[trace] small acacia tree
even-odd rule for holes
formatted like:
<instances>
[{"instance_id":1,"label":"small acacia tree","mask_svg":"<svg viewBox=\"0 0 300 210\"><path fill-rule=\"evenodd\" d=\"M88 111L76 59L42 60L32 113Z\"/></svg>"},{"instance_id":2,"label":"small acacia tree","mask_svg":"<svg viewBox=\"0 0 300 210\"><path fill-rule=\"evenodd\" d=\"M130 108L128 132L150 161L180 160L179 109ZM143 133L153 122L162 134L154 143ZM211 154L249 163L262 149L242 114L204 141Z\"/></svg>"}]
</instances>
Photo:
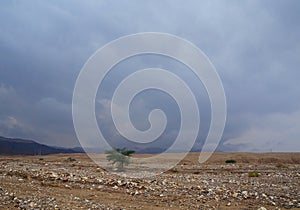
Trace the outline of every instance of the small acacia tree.
<instances>
[{"instance_id":1,"label":"small acacia tree","mask_svg":"<svg viewBox=\"0 0 300 210\"><path fill-rule=\"evenodd\" d=\"M107 160L113 162L111 163L116 164L118 172L119 171L124 171L124 165L128 165L129 163L129 157L136 151L132 150L127 150L126 148L118 149L120 148L115 148L111 150L106 150L105 152Z\"/></svg>"}]
</instances>

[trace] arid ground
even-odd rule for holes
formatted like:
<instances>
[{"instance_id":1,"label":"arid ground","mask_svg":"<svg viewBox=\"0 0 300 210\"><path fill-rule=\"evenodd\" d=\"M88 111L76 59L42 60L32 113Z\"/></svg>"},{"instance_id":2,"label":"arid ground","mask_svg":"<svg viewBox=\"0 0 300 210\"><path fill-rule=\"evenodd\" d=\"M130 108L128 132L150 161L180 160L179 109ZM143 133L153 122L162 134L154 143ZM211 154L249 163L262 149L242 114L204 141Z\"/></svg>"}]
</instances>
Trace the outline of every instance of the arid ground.
<instances>
[{"instance_id":1,"label":"arid ground","mask_svg":"<svg viewBox=\"0 0 300 210\"><path fill-rule=\"evenodd\" d=\"M84 154L51 155L45 156L0 156L0 209L262 209L300 209L300 153L216 153L204 164L198 164L198 153L190 153L186 158L173 168L158 176L140 179L134 178L125 178L108 172L97 165ZM173 154L168 154L158 165L164 164ZM225 163L226 160L235 160L237 163ZM135 157L145 157L148 155L135 155Z\"/></svg>"}]
</instances>

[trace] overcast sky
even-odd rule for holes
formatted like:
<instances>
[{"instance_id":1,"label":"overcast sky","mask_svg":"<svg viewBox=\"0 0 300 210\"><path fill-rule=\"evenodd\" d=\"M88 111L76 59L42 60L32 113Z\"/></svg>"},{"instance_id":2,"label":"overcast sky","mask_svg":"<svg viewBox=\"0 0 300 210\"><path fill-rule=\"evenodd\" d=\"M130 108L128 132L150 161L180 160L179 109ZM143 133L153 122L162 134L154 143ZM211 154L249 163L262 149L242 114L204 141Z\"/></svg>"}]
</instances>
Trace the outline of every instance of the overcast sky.
<instances>
[{"instance_id":1,"label":"overcast sky","mask_svg":"<svg viewBox=\"0 0 300 210\"><path fill-rule=\"evenodd\" d=\"M227 99L228 112L226 125L220 148L237 151L300 151L300 4L299 0L227 1L137 1L67 1L63 0L51 1L37 1L3 0L0 7L0 136L17 137L33 139L51 145L72 147L79 145L73 126L72 117L72 96L76 78L87 59L99 48L108 42L125 35L141 32L164 32L173 34L191 41L207 55L215 66L223 83ZM148 56L127 61L123 65L117 66L108 78L97 98L97 109L98 123L105 128L107 136L116 142L119 138L107 112L108 101L118 80L122 77L117 73L125 69L137 69L148 65L168 68L174 71L183 68L180 64L162 57ZM132 104L132 118L138 128L143 129L147 127L147 113L154 108L166 109L166 114L169 118L167 129L161 138L170 139L175 136L180 118L176 105L170 97L158 92L152 91L141 93ZM201 114L201 126L197 147L207 133L210 117L207 96L202 86L198 84L188 75L182 74L197 94L198 103L203 104ZM157 98L166 100L162 104ZM163 140L166 146L171 142Z\"/></svg>"}]
</instances>

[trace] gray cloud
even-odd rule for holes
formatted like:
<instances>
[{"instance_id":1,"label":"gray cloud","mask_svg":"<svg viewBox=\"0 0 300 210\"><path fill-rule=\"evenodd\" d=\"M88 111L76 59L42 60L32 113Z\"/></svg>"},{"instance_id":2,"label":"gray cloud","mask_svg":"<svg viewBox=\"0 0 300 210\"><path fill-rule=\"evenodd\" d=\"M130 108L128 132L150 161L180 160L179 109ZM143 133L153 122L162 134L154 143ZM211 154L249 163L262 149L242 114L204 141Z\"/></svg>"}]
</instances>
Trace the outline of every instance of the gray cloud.
<instances>
[{"instance_id":1,"label":"gray cloud","mask_svg":"<svg viewBox=\"0 0 300 210\"><path fill-rule=\"evenodd\" d=\"M244 151L283 151L287 152L289 151L298 152L300 147L299 134L300 127L299 124L300 115L299 111L292 113L287 114L285 113L274 113L267 115L263 117L258 117L249 116L252 122L250 126L240 135L225 142L225 145L238 145L242 144L244 146L239 150Z\"/></svg>"},{"instance_id":2,"label":"gray cloud","mask_svg":"<svg viewBox=\"0 0 300 210\"><path fill-rule=\"evenodd\" d=\"M113 3L101 1L2 1L0 10L0 134L5 135L39 139L44 143L67 146L79 145L72 126L71 103L73 88L80 69L91 54L106 43L123 35L146 31L157 31L175 34L187 39L194 43L206 53L214 64L222 79L227 97L228 109L228 119L223 138L225 145L236 143L246 145L248 150L255 150L258 144L262 150L269 150L268 143L272 140L274 149L294 150L298 145L297 137L298 133L296 125L299 120L300 102L299 86L300 46L300 2L296 0L280 1L233 1L229 2L213 1L191 1L183 3L179 1L114 1ZM121 77L116 73L106 85L106 92L101 96L106 100L115 84ZM207 102L203 103L205 128L201 138L205 137L209 118ZM195 91L203 92L191 76L182 74ZM151 60L135 65L139 66L154 65ZM202 101L205 93L200 93L197 100ZM169 109L175 113L176 106ZM136 112L143 113L140 107ZM284 147L275 146L284 143ZM143 118L136 117L137 122ZM126 67L135 66L129 63ZM177 122L169 126L173 128ZM251 144L250 139L256 143ZM170 133L174 133L170 127Z\"/></svg>"}]
</instances>

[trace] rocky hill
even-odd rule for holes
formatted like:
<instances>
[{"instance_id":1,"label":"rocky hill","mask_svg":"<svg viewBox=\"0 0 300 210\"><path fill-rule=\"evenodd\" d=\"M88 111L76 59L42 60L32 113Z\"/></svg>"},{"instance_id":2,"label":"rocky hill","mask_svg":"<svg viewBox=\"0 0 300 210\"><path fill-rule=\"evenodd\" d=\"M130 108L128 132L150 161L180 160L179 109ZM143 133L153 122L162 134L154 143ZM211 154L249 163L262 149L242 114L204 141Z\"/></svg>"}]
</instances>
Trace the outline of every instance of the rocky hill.
<instances>
[{"instance_id":1,"label":"rocky hill","mask_svg":"<svg viewBox=\"0 0 300 210\"><path fill-rule=\"evenodd\" d=\"M28 140L15 138L11 138L1 137L0 135L0 155L46 155L50 154L71 153L77 153L79 152L72 149L66 148L58 148L38 143L32 140Z\"/></svg>"}]
</instances>

